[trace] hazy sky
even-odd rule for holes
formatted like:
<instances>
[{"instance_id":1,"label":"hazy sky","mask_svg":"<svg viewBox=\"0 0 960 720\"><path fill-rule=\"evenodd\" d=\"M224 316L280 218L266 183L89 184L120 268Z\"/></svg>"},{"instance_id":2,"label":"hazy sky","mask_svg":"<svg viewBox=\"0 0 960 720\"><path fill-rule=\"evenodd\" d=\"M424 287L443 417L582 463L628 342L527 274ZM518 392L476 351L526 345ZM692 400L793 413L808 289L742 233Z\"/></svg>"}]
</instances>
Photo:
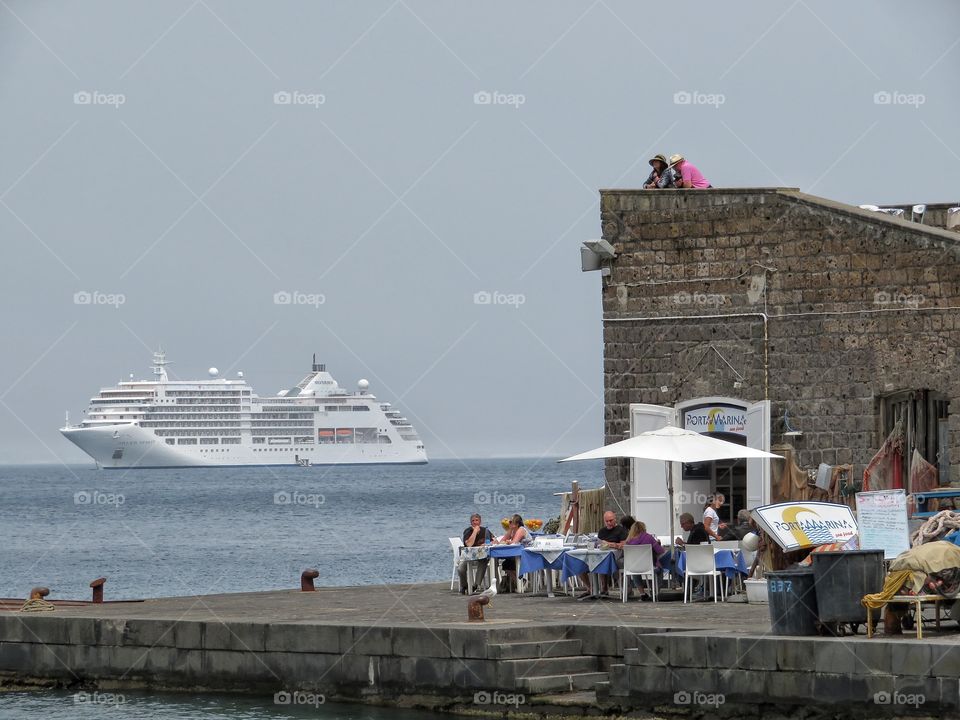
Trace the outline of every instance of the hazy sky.
<instances>
[{"instance_id":1,"label":"hazy sky","mask_svg":"<svg viewBox=\"0 0 960 720\"><path fill-rule=\"evenodd\" d=\"M378 396L399 406L419 429L432 456L557 455L602 443L602 358L599 274L579 272L579 244L599 234L598 188L641 186L650 154L682 152L717 186L787 186L850 203L960 201L960 97L955 89L960 58L960 7L954 2L627 2L618 0L521 2L251 2L216 0L81 2L0 0L0 237L3 243L0 462L84 462L87 458L57 433L67 409L78 420L91 395L129 374L147 376L151 349L163 344L177 378L201 377L212 364L232 374L241 369L259 394L271 394L301 379L314 351L346 388L365 376ZM499 293L487 304L474 302L478 292ZM285 291L306 304L274 302Z\"/></svg>"}]
</instances>

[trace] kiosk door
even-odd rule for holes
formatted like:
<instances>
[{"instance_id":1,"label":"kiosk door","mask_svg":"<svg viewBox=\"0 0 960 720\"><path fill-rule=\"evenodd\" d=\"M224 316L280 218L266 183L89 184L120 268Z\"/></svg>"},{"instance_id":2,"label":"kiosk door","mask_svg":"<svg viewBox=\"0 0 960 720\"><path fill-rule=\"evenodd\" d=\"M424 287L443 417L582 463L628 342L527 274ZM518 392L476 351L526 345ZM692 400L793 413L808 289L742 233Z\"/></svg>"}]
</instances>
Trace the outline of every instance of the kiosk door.
<instances>
[{"instance_id":1,"label":"kiosk door","mask_svg":"<svg viewBox=\"0 0 960 720\"><path fill-rule=\"evenodd\" d=\"M667 476L668 464L662 461L632 459L631 464L631 512L635 518L643 520L647 526L648 532L655 535L670 535L670 516L669 499L667 493ZM671 407L641 404L631 404L630 409L630 435L634 436L642 432L677 424L677 411ZM674 476L678 481L680 477L680 469L676 467Z\"/></svg>"}]
</instances>

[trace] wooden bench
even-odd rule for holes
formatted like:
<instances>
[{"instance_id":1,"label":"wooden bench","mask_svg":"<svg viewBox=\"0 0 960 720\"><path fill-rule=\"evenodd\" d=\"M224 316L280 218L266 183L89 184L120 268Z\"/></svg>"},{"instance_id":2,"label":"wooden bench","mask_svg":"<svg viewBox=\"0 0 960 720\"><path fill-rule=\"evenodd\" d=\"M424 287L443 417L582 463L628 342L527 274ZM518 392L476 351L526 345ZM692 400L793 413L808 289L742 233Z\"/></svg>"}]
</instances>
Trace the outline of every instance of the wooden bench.
<instances>
[{"instance_id":1,"label":"wooden bench","mask_svg":"<svg viewBox=\"0 0 960 720\"><path fill-rule=\"evenodd\" d=\"M940 603L945 601L953 603L956 599L934 594L924 595L896 595L885 601L883 605L894 604L913 604L915 611L916 638L922 639L922 627L923 623L922 612L924 604L934 603L936 629L940 631ZM867 637L871 639L873 632L872 611L867 612Z\"/></svg>"}]
</instances>

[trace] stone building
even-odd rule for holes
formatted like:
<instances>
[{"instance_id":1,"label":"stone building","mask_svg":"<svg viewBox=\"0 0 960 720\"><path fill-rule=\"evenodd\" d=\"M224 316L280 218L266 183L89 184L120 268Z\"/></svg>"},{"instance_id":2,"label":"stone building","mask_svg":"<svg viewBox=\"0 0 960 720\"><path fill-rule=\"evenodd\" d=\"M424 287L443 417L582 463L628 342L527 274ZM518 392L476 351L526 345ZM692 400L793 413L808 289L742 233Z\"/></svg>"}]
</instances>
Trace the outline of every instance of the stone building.
<instances>
[{"instance_id":1,"label":"stone building","mask_svg":"<svg viewBox=\"0 0 960 720\"><path fill-rule=\"evenodd\" d=\"M690 427L759 448L789 442L803 468L852 463L859 478L898 420L905 431L907 464L914 448L940 471L940 484L960 483L960 245L959 212L946 205L929 205L924 218L911 221L910 205L902 216L853 207L781 187L697 190L602 190L602 243L586 243L600 253L585 250L585 269L600 269L604 331L605 442L668 424ZM764 461L684 466L680 510L701 510L706 493L726 491L729 514L770 500L770 466ZM607 461L608 507L634 514L662 533L668 521L663 467L658 463Z\"/></svg>"}]
</instances>

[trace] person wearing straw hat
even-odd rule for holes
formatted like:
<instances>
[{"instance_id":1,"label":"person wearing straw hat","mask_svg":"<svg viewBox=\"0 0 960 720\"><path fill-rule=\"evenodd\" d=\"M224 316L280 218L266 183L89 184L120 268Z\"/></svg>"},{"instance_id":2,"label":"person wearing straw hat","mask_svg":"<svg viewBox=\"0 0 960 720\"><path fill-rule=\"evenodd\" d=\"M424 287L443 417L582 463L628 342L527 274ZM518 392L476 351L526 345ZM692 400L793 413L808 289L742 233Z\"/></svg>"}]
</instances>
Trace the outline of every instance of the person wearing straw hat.
<instances>
[{"instance_id":1,"label":"person wearing straw hat","mask_svg":"<svg viewBox=\"0 0 960 720\"><path fill-rule=\"evenodd\" d=\"M680 154L675 154L670 157L669 162L670 167L676 172L679 178L676 186L682 188L710 188L712 186L703 175L696 166L689 162Z\"/></svg>"},{"instance_id":2,"label":"person wearing straw hat","mask_svg":"<svg viewBox=\"0 0 960 720\"><path fill-rule=\"evenodd\" d=\"M649 164L653 169L642 187L645 189L655 189L672 188L676 187L677 173L673 168L668 167L667 159L663 154L659 154L648 160Z\"/></svg>"}]
</instances>

